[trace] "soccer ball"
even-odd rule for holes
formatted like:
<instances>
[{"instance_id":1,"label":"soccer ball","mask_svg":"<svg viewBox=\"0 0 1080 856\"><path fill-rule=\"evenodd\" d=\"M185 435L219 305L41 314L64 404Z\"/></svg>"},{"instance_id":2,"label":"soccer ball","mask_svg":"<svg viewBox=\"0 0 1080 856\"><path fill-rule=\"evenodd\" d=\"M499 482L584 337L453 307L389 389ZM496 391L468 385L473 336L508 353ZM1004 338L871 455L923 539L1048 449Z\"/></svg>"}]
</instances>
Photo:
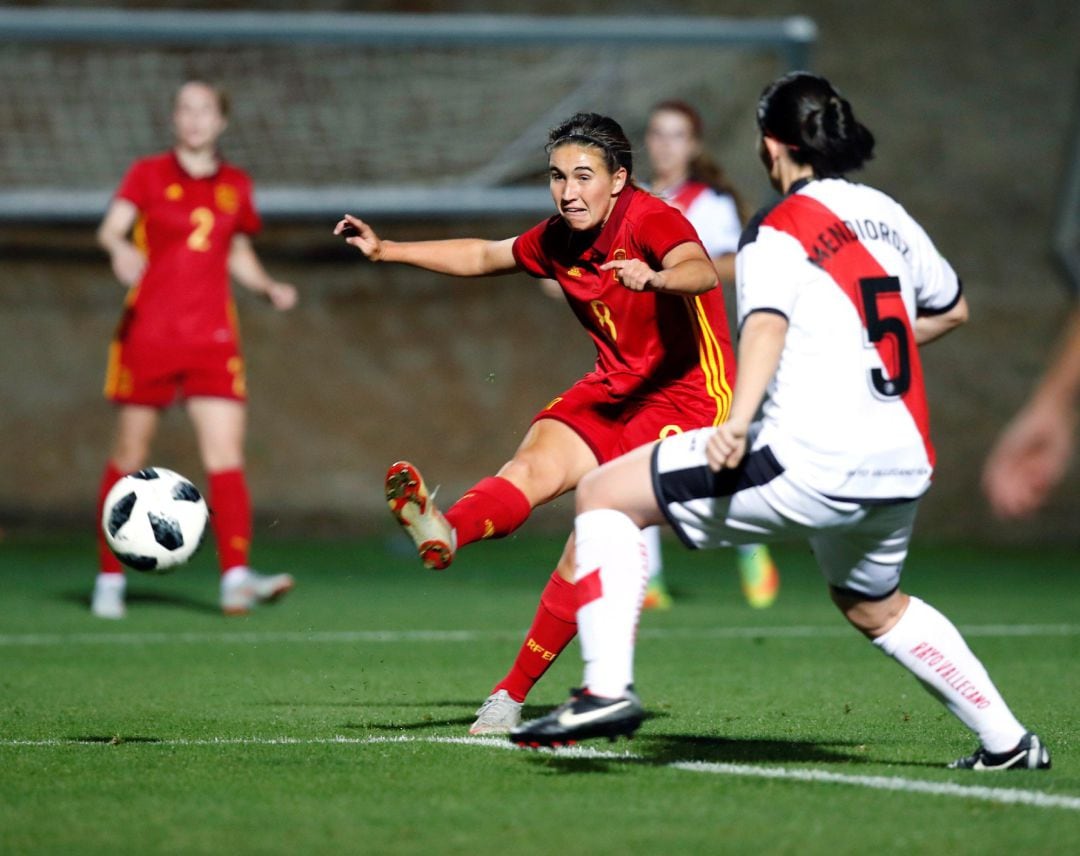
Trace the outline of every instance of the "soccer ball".
<instances>
[{"instance_id":1,"label":"soccer ball","mask_svg":"<svg viewBox=\"0 0 1080 856\"><path fill-rule=\"evenodd\" d=\"M111 489L105 499L101 524L109 547L121 562L136 570L153 573L164 573L187 561L201 544L209 514L206 503L194 484L174 471L158 467L149 467L121 478Z\"/></svg>"}]
</instances>

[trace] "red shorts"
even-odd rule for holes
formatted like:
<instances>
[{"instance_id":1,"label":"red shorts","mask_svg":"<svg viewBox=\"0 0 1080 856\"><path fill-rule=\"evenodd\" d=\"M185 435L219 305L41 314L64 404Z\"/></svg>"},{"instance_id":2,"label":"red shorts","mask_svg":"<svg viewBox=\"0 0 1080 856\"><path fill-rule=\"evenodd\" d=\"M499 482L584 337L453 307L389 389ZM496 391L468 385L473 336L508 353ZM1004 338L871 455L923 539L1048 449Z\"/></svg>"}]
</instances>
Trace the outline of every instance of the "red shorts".
<instances>
[{"instance_id":1,"label":"red shorts","mask_svg":"<svg viewBox=\"0 0 1080 856\"><path fill-rule=\"evenodd\" d=\"M599 375L588 375L550 402L533 420L556 419L569 426L585 441L601 465L631 450L673 434L717 424L719 411L717 402L700 395L690 395L671 388L639 396L615 396Z\"/></svg>"},{"instance_id":2,"label":"red shorts","mask_svg":"<svg viewBox=\"0 0 1080 856\"><path fill-rule=\"evenodd\" d=\"M104 392L107 399L117 403L165 407L177 400L202 396L246 401L246 384L244 364L236 343L212 344L180 348L148 344L113 341L110 346L107 372Z\"/></svg>"}]
</instances>

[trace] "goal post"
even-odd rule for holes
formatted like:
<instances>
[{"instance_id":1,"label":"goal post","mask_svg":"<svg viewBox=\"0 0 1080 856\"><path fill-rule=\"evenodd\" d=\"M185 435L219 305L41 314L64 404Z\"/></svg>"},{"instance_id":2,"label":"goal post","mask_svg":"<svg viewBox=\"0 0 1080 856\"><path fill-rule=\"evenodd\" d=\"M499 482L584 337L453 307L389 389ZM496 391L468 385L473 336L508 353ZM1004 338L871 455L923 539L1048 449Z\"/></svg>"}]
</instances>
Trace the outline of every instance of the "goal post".
<instances>
[{"instance_id":1,"label":"goal post","mask_svg":"<svg viewBox=\"0 0 1080 856\"><path fill-rule=\"evenodd\" d=\"M471 217L544 214L552 204L541 179L546 130L577 109L613 114L637 140L652 103L678 96L697 104L715 132L722 160L745 158L751 153L723 146L753 124L753 103L765 82L781 70L808 66L817 28L808 17L765 19L654 17L152 11L0 8L0 69L9 90L0 108L0 221L90 221L100 217L121 175L134 158L170 146L169 98L182 80L198 76L222 84L233 96L233 120L222 145L227 157L254 175L258 208L270 219L326 218L354 208L379 217Z\"/></svg>"}]
</instances>

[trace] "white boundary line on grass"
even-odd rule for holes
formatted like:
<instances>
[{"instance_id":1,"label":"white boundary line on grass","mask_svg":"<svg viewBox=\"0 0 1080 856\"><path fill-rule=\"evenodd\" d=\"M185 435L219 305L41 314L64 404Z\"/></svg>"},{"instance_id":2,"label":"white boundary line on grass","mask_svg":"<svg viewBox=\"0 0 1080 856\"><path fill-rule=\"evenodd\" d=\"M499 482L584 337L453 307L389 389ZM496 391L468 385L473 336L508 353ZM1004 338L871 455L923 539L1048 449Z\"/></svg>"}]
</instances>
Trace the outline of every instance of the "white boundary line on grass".
<instances>
[{"instance_id":1,"label":"white boundary line on grass","mask_svg":"<svg viewBox=\"0 0 1080 856\"><path fill-rule=\"evenodd\" d=\"M666 763L663 767L689 772L717 775L843 785L879 790L924 794L977 800L986 802L1080 811L1080 796L1058 795L1032 790L963 785L947 782L936 782L898 777L853 775L810 769L777 767L743 764L689 761ZM263 738L164 739L151 741L131 741L132 746L259 746L376 745L418 743L473 746L514 751L532 751L568 758L639 762L648 761L646 757L635 753L608 751L582 746L548 750L522 750L505 739L476 737L402 736L393 737ZM114 745L107 742L67 739L18 740L0 740L0 748Z\"/></svg>"},{"instance_id":2,"label":"white boundary line on grass","mask_svg":"<svg viewBox=\"0 0 1080 856\"><path fill-rule=\"evenodd\" d=\"M339 643L472 642L496 639L519 639L524 629L482 631L466 630L254 631L100 632L0 634L0 647L53 647L71 645L235 644L308 643ZM641 629L638 636L645 639L835 638L854 635L847 625L789 626ZM1028 624L1006 625L963 625L960 632L969 637L1036 637L1080 635L1080 624Z\"/></svg>"}]
</instances>

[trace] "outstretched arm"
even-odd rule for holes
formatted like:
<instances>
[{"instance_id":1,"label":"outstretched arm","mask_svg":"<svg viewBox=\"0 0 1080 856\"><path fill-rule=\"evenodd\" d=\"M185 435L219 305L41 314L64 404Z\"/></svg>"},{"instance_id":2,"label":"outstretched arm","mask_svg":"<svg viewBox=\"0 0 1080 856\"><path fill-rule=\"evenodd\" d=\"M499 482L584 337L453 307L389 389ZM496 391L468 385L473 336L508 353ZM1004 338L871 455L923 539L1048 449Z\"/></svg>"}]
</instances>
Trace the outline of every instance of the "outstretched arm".
<instances>
[{"instance_id":1,"label":"outstretched arm","mask_svg":"<svg viewBox=\"0 0 1080 856\"><path fill-rule=\"evenodd\" d=\"M1078 421L1077 410L1080 403L1080 306L1073 311L1061 347L1028 400L1002 432L984 466L982 485L993 511L1002 518L1027 517L1043 505L1051 491L1065 475L1074 447Z\"/></svg>"},{"instance_id":2,"label":"outstretched arm","mask_svg":"<svg viewBox=\"0 0 1080 856\"><path fill-rule=\"evenodd\" d=\"M518 269L512 250L514 238L494 241L473 238L409 242L395 242L381 239L367 223L347 213L336 225L333 234L345 237L346 243L359 249L369 260L377 262L398 262L445 274L466 277L509 273Z\"/></svg>"}]
</instances>

